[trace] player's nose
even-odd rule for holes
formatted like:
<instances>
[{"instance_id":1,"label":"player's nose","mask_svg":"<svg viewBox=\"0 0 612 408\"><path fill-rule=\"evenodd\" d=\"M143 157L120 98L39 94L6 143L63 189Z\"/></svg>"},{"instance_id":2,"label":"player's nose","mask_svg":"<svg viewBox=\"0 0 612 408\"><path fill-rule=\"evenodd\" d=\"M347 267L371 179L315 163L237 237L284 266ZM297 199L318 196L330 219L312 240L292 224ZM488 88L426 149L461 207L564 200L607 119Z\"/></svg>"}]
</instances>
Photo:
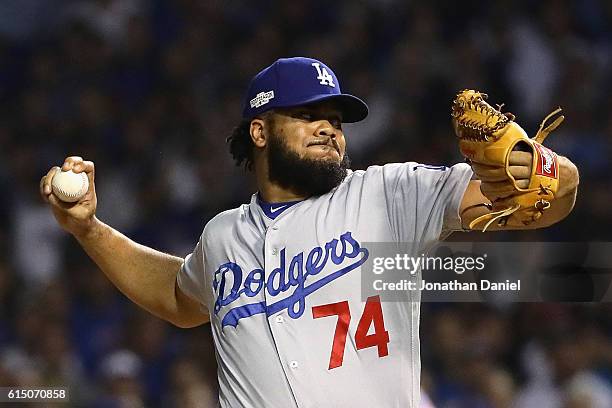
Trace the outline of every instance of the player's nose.
<instances>
[{"instance_id":1,"label":"player's nose","mask_svg":"<svg viewBox=\"0 0 612 408\"><path fill-rule=\"evenodd\" d=\"M317 136L324 137L336 138L338 135L338 130L332 126L330 122L326 120L322 120L317 128L317 129L315 133Z\"/></svg>"}]
</instances>

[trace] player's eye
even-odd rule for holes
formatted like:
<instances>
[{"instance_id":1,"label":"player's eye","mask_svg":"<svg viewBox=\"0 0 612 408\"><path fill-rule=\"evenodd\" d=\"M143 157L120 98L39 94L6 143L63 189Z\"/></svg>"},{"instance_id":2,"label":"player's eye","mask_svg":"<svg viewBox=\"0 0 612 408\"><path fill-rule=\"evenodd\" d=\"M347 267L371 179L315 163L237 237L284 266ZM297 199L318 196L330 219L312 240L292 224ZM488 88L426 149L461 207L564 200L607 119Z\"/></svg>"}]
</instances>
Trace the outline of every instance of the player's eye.
<instances>
[{"instance_id":1,"label":"player's eye","mask_svg":"<svg viewBox=\"0 0 612 408\"><path fill-rule=\"evenodd\" d=\"M333 127L340 130L342 129L342 124L341 120L337 119L330 119L330 122Z\"/></svg>"}]
</instances>

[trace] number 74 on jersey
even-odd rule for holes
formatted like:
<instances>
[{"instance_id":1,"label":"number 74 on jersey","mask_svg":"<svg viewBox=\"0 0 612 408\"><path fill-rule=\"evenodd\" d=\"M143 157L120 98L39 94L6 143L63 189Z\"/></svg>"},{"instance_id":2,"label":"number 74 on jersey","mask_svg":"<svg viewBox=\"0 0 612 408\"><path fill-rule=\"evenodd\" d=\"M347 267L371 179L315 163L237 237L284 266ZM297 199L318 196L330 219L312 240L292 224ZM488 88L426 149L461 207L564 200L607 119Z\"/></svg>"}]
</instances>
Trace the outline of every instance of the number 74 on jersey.
<instances>
[{"instance_id":1,"label":"number 74 on jersey","mask_svg":"<svg viewBox=\"0 0 612 408\"><path fill-rule=\"evenodd\" d=\"M355 333L355 342L357 350L373 347L377 347L379 357L384 357L388 355L388 351L389 335L385 328L381 304L379 296L371 296L367 300ZM329 369L336 368L342 366L347 335L351 319L351 315L348 301L340 302L316 306L312 307L313 319L334 316L338 316L333 341L329 365ZM371 334L367 334L373 324L375 331Z\"/></svg>"}]
</instances>

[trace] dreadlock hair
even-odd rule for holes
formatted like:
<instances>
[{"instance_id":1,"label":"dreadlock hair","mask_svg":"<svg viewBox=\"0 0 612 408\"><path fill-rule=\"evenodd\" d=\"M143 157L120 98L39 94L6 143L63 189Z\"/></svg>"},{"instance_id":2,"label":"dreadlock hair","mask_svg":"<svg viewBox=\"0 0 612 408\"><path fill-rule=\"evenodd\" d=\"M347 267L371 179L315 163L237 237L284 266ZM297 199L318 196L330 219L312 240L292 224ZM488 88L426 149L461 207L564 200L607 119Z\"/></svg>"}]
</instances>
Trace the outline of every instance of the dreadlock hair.
<instances>
[{"instance_id":1,"label":"dreadlock hair","mask_svg":"<svg viewBox=\"0 0 612 408\"><path fill-rule=\"evenodd\" d=\"M229 146L229 151L235 162L236 166L244 166L245 171L252 171L254 163L254 145L250 133L250 126L252 119L243 119L232 131L232 133L225 139ZM273 127L274 125L274 121L272 115L271 116L272 111L268 111L259 116L263 119L268 126Z\"/></svg>"},{"instance_id":2,"label":"dreadlock hair","mask_svg":"<svg viewBox=\"0 0 612 408\"><path fill-rule=\"evenodd\" d=\"M250 134L250 127L251 119L243 119L232 131L230 135L225 139L229 146L229 151L233 158L237 166L242 166L244 163L244 169L251 172L253 168L253 154L254 146Z\"/></svg>"}]
</instances>

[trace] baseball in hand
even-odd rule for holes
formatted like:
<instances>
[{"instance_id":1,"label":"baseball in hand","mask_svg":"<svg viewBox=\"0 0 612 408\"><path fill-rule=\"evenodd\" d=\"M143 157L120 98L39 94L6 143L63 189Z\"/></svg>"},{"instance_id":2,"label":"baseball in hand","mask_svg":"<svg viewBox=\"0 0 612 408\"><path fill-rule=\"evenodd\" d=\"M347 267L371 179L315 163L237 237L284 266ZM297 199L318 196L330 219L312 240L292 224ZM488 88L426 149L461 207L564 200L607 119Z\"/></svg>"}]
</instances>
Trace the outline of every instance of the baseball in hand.
<instances>
[{"instance_id":1,"label":"baseball in hand","mask_svg":"<svg viewBox=\"0 0 612 408\"><path fill-rule=\"evenodd\" d=\"M75 173L71 170L66 171L61 171L56 173L52 180L52 190L54 195L62 201L67 202L75 202L79 200L87 193L89 186L88 176L85 172Z\"/></svg>"}]
</instances>

